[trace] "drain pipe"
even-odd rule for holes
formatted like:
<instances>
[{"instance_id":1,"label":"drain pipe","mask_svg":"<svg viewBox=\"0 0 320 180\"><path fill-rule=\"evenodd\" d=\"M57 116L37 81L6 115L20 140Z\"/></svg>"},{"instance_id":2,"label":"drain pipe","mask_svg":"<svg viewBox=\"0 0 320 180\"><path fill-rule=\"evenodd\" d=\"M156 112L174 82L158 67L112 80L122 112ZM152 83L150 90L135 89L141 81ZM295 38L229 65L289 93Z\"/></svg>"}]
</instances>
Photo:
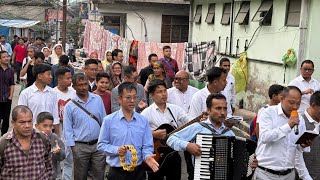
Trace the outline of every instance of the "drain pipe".
<instances>
[{"instance_id":1,"label":"drain pipe","mask_svg":"<svg viewBox=\"0 0 320 180\"><path fill-rule=\"evenodd\" d=\"M306 57L307 42L308 24L309 14L310 0L302 0L301 3L302 3L301 5L300 24L299 29L300 29L299 48L298 58L297 67L296 72L297 70L297 76L301 75L300 74L300 66L302 62L303 61L304 61Z\"/></svg>"},{"instance_id":2,"label":"drain pipe","mask_svg":"<svg viewBox=\"0 0 320 180\"><path fill-rule=\"evenodd\" d=\"M191 43L192 41L193 26L193 4L194 0L190 0L190 4L189 17L189 31L188 42Z\"/></svg>"},{"instance_id":3,"label":"drain pipe","mask_svg":"<svg viewBox=\"0 0 320 180\"><path fill-rule=\"evenodd\" d=\"M234 21L233 23L234 19L234 11L235 7L234 9L235 0L232 0L231 9L230 25L230 38L229 51L229 55L232 55L233 42L234 26Z\"/></svg>"}]
</instances>

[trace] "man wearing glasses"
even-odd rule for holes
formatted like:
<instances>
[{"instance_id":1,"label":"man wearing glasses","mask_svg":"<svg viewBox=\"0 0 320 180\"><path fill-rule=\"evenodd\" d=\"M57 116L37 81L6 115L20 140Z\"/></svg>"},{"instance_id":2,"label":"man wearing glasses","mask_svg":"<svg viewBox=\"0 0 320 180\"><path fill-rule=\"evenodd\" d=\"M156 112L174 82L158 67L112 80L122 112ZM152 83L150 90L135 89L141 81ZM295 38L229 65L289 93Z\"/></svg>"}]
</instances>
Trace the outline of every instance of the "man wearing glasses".
<instances>
[{"instance_id":1,"label":"man wearing glasses","mask_svg":"<svg viewBox=\"0 0 320 180\"><path fill-rule=\"evenodd\" d=\"M190 105L192 97L198 90L198 89L193 87L189 85L189 75L186 71L182 70L181 70L175 75L174 80L174 87L168 89L168 103L174 104L180 107L186 112L190 111L189 110Z\"/></svg>"},{"instance_id":2,"label":"man wearing glasses","mask_svg":"<svg viewBox=\"0 0 320 180\"><path fill-rule=\"evenodd\" d=\"M137 103L135 107L135 111L139 113L145 108L146 108L147 104L146 105L145 100L144 87L140 84L136 82L139 80L139 76L137 71L136 68L130 65L129 66L125 66L123 71L124 75L124 78L123 82L129 82L135 84L137 91ZM118 101L118 89L119 85L112 89L111 96L111 111L114 112L119 110L120 109L120 105Z\"/></svg>"},{"instance_id":3,"label":"man wearing glasses","mask_svg":"<svg viewBox=\"0 0 320 180\"><path fill-rule=\"evenodd\" d=\"M312 78L312 75L314 71L314 63L310 60L306 60L301 63L300 74L301 75L292 80L289 84L289 86L295 86L299 88L302 92L302 97L300 107L298 110L299 113L304 113L306 109L310 106L309 104L311 95L316 91L320 90L320 86L318 81L316 79Z\"/></svg>"},{"instance_id":4,"label":"man wearing glasses","mask_svg":"<svg viewBox=\"0 0 320 180\"><path fill-rule=\"evenodd\" d=\"M96 78L98 71L98 64L97 60L93 59L89 59L85 61L84 72L88 79L89 85L89 92L92 92L96 90L97 89L96 82Z\"/></svg>"}]
</instances>

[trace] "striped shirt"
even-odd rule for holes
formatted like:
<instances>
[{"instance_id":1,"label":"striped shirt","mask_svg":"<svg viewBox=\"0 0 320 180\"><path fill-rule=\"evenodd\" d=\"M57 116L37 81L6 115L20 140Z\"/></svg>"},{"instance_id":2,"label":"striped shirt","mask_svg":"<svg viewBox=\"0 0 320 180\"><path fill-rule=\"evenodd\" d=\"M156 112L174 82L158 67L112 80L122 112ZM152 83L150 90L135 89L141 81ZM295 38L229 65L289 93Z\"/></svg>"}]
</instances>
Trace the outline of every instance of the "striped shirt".
<instances>
[{"instance_id":1,"label":"striped shirt","mask_svg":"<svg viewBox=\"0 0 320 180\"><path fill-rule=\"evenodd\" d=\"M10 96L10 88L13 84L14 86L14 72L12 68L8 67L5 69L4 70L1 66L0 69L0 102L5 102L7 101L9 96Z\"/></svg>"},{"instance_id":2,"label":"striped shirt","mask_svg":"<svg viewBox=\"0 0 320 180\"><path fill-rule=\"evenodd\" d=\"M52 171L51 148L50 141L48 140L46 145L44 140L41 139L39 134L33 129L30 148L27 153L22 150L22 147L13 131L7 132L9 133L5 135L8 142L4 151L3 160L0 164L0 180L14 180L18 179L39 180L47 180L52 179Z\"/></svg>"}]
</instances>

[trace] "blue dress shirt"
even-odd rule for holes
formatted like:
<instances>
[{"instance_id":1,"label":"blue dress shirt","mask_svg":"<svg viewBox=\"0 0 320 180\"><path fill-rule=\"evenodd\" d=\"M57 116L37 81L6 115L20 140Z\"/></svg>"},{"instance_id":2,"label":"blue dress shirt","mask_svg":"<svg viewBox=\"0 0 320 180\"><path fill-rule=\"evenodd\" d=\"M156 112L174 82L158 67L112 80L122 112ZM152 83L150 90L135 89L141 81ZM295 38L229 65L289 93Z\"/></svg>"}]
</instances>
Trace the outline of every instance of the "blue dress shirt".
<instances>
[{"instance_id":1,"label":"blue dress shirt","mask_svg":"<svg viewBox=\"0 0 320 180\"><path fill-rule=\"evenodd\" d=\"M196 135L200 133L205 134L212 134L212 132L208 129L204 127L199 123L195 123L173 134L168 138L167 143L170 147L177 151L185 151L188 143L195 138ZM214 129L219 134L217 135L230 136L235 136L235 135L231 129L223 134L221 134L226 128L226 127L223 123L222 126L218 129L217 129L214 127L209 119L205 120L207 121L203 121L206 123Z\"/></svg>"},{"instance_id":2,"label":"blue dress shirt","mask_svg":"<svg viewBox=\"0 0 320 180\"><path fill-rule=\"evenodd\" d=\"M13 53L12 50L11 45L9 43L5 43L7 44L3 45L5 48L9 56L11 57Z\"/></svg>"},{"instance_id":3,"label":"blue dress shirt","mask_svg":"<svg viewBox=\"0 0 320 180\"><path fill-rule=\"evenodd\" d=\"M74 146L76 141L88 142L94 140L98 139L100 130L100 127L98 123L86 113L77 106L73 102L69 101L64 109L63 122L63 131L65 139L66 146ZM86 102L84 102L77 96L75 96L74 100L91 113L95 115L102 125L103 118L107 115L106 114L103 102L100 96L90 93Z\"/></svg>"},{"instance_id":4,"label":"blue dress shirt","mask_svg":"<svg viewBox=\"0 0 320 180\"><path fill-rule=\"evenodd\" d=\"M154 150L153 145L153 140L151 130L147 119L143 116L135 112L134 112L131 120L127 121L121 109L104 118L103 125L102 125L97 147L98 150L102 152L107 156L106 161L111 167L121 167L119 159L118 148L124 145L132 145L136 148L138 158L137 165L139 165L145 160L147 156L152 155ZM127 150L126 159L126 163L129 164L131 159L131 154Z\"/></svg>"}]
</instances>

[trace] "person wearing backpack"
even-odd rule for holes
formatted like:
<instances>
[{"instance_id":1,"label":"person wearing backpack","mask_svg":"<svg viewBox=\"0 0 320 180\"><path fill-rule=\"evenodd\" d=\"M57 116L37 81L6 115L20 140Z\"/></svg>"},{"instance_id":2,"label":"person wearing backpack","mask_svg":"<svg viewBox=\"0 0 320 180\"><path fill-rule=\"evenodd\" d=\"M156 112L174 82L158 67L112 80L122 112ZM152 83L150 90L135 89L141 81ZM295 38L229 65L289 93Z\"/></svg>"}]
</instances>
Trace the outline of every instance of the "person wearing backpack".
<instances>
[{"instance_id":1,"label":"person wearing backpack","mask_svg":"<svg viewBox=\"0 0 320 180\"><path fill-rule=\"evenodd\" d=\"M50 142L47 137L43 133L39 132L33 128L33 116L31 110L26 106L22 105L18 105L13 109L12 114L12 122L13 130L7 133L0 138L0 179L23 179L27 178L30 179L45 180L52 179L53 170L52 166L51 155L51 147Z\"/></svg>"}]
</instances>

